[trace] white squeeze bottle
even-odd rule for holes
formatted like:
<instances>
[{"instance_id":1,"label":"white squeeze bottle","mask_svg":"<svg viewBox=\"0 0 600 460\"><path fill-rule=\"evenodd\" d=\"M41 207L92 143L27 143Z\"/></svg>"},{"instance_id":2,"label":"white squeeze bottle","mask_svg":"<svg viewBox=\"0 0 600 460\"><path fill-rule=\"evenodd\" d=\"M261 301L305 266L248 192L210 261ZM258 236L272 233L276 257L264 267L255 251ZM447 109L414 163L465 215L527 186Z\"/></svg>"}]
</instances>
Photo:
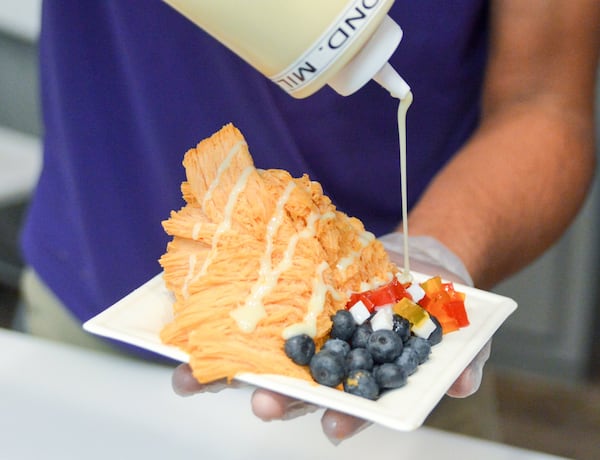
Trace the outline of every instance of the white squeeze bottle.
<instances>
[{"instance_id":1,"label":"white squeeze bottle","mask_svg":"<svg viewBox=\"0 0 600 460\"><path fill-rule=\"evenodd\" d=\"M295 98L305 98L327 84L340 94L345 96L354 93L371 79L376 80L396 98L403 99L411 89L387 62L402 38L402 30L387 14L394 0L163 0L223 44Z\"/></svg>"}]
</instances>

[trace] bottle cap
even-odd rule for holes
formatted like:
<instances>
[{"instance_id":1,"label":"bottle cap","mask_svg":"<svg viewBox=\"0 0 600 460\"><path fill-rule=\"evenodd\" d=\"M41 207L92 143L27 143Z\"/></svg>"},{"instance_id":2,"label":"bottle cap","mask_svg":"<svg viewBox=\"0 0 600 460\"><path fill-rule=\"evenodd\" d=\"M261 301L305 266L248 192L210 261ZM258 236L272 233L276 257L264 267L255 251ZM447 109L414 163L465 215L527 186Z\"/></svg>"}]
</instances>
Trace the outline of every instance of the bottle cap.
<instances>
[{"instance_id":1,"label":"bottle cap","mask_svg":"<svg viewBox=\"0 0 600 460\"><path fill-rule=\"evenodd\" d=\"M388 63L388 61L400 42L403 34L399 25L387 15L382 21L379 27L356 55L335 75L327 82L335 91L344 96L352 94L366 84L369 80L374 79L395 97L402 99L410 89L406 83Z\"/></svg>"}]
</instances>

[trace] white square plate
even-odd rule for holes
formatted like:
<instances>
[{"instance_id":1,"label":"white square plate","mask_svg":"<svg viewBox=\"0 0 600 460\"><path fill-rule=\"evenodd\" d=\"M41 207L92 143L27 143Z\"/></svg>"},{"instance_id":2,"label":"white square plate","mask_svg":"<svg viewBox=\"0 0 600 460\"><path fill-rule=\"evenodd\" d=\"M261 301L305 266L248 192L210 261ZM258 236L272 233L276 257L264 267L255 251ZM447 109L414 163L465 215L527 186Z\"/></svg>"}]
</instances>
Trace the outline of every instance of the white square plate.
<instances>
[{"instance_id":1,"label":"white square plate","mask_svg":"<svg viewBox=\"0 0 600 460\"><path fill-rule=\"evenodd\" d=\"M246 373L236 376L237 380L356 416L397 430L408 431L418 428L437 404L451 385L506 319L517 307L516 302L509 298L455 283L456 290L466 293L466 306L470 321L469 327L445 335L441 343L433 347L429 360L420 366L416 372L408 378L406 386L386 393L375 402L331 388L279 375L253 374ZM159 332L172 318L173 296L166 288L159 274L104 311L82 325L89 332L131 344L183 362L188 361L188 355L176 347L164 345L160 340ZM421 282L429 277L414 273L415 282Z\"/></svg>"}]
</instances>

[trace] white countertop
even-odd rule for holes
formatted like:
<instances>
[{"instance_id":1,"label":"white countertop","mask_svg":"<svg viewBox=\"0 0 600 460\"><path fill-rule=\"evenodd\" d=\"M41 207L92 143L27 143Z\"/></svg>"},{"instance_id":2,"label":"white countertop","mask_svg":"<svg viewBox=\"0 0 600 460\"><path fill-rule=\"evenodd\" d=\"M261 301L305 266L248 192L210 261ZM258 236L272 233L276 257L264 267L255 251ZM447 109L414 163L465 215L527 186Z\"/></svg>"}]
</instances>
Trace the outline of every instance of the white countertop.
<instances>
[{"instance_id":1,"label":"white countertop","mask_svg":"<svg viewBox=\"0 0 600 460\"><path fill-rule=\"evenodd\" d=\"M172 393L170 385L171 368L102 354L44 341L19 333L0 329L0 456L4 459L96 459L119 458L172 460L193 458L212 459L323 459L410 458L426 459L547 460L555 457L424 428L406 434L374 426L335 447L321 433L319 420L320 412L291 421L264 423L252 416L249 404L250 390L228 390L220 393L181 398Z\"/></svg>"}]
</instances>

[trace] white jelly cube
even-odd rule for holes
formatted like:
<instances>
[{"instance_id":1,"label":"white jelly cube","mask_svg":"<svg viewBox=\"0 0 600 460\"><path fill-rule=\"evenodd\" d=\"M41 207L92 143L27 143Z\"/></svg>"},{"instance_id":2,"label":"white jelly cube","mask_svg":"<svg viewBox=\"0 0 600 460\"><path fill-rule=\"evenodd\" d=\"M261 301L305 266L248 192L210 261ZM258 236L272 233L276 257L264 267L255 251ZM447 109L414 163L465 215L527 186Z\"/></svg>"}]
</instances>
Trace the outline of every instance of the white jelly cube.
<instances>
[{"instance_id":1,"label":"white jelly cube","mask_svg":"<svg viewBox=\"0 0 600 460\"><path fill-rule=\"evenodd\" d=\"M411 285L406 289L408 293L412 296L413 300L416 302L420 301L425 295L425 291L422 288L418 283L411 283Z\"/></svg>"},{"instance_id":2,"label":"white jelly cube","mask_svg":"<svg viewBox=\"0 0 600 460\"><path fill-rule=\"evenodd\" d=\"M422 321L418 326L413 325L412 330L415 335L419 337L427 339L436 328L435 324L429 317L426 321Z\"/></svg>"},{"instance_id":3,"label":"white jelly cube","mask_svg":"<svg viewBox=\"0 0 600 460\"><path fill-rule=\"evenodd\" d=\"M361 300L357 301L349 310L357 324L360 325L362 324L370 317L371 313L367 308Z\"/></svg>"},{"instance_id":4,"label":"white jelly cube","mask_svg":"<svg viewBox=\"0 0 600 460\"><path fill-rule=\"evenodd\" d=\"M371 320L371 324L373 331L385 329L386 330L393 330L393 313L391 307L385 307L378 310Z\"/></svg>"}]
</instances>

